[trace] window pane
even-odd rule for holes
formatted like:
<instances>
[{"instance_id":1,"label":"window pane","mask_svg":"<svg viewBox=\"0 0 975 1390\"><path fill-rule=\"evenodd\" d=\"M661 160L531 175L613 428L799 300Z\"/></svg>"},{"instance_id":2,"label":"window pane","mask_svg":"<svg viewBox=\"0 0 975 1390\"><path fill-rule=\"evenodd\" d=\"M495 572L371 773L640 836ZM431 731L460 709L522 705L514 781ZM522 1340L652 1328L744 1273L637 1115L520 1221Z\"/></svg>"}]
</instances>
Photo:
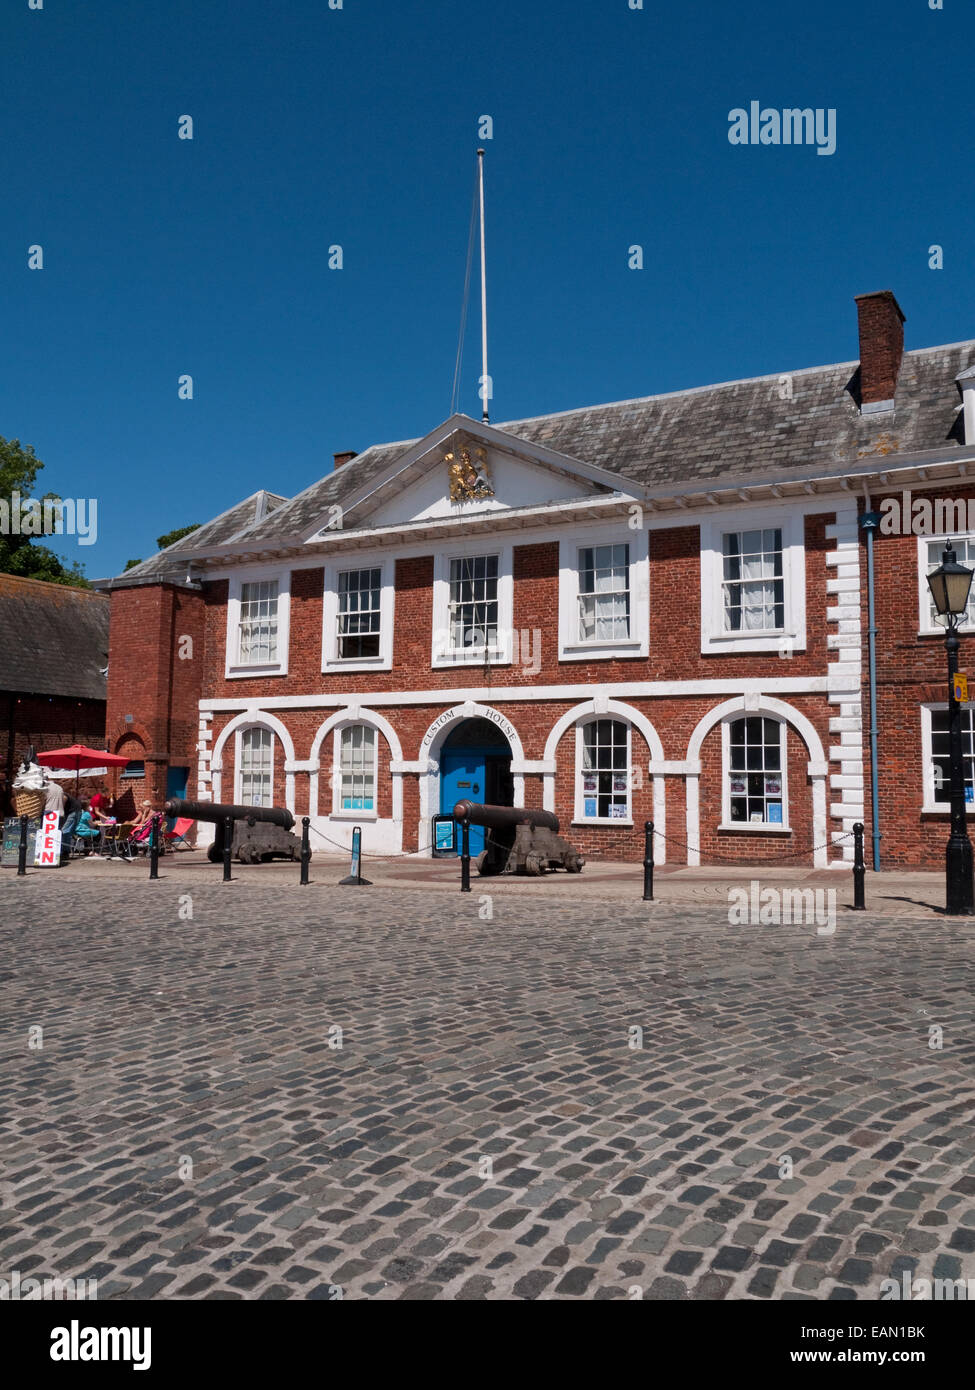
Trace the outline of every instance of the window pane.
<instances>
[{"instance_id":1,"label":"window pane","mask_svg":"<svg viewBox=\"0 0 975 1390\"><path fill-rule=\"evenodd\" d=\"M975 569L975 536L967 537L951 537L957 561L966 567ZM927 574L941 565L948 538L942 538L927 542ZM975 625L975 582L969 595L965 617L962 619L961 626ZM929 621L930 625L943 625L944 619L939 619L927 585L926 584L928 605Z\"/></svg>"},{"instance_id":2,"label":"window pane","mask_svg":"<svg viewBox=\"0 0 975 1390\"><path fill-rule=\"evenodd\" d=\"M241 797L242 805L269 806L273 804L272 793L273 771L273 734L268 728L255 727L246 729L242 732L240 747L241 753L240 775Z\"/></svg>"},{"instance_id":3,"label":"window pane","mask_svg":"<svg viewBox=\"0 0 975 1390\"><path fill-rule=\"evenodd\" d=\"M781 724L772 718L747 717L732 721L729 727L729 813L732 822L784 825L783 781L781 767Z\"/></svg>"},{"instance_id":4,"label":"window pane","mask_svg":"<svg viewBox=\"0 0 975 1390\"><path fill-rule=\"evenodd\" d=\"M238 644L238 658L240 663L249 665L270 664L277 661L278 614L278 584L276 580L241 584Z\"/></svg>"},{"instance_id":5,"label":"window pane","mask_svg":"<svg viewBox=\"0 0 975 1390\"><path fill-rule=\"evenodd\" d=\"M578 641L610 641L627 639L630 634L629 550L628 543L587 547L579 549Z\"/></svg>"},{"instance_id":6,"label":"window pane","mask_svg":"<svg viewBox=\"0 0 975 1390\"><path fill-rule=\"evenodd\" d=\"M449 600L449 623L451 648L455 651L495 648L498 644L498 556L487 556L456 558L450 561Z\"/></svg>"},{"instance_id":7,"label":"window pane","mask_svg":"<svg viewBox=\"0 0 975 1390\"><path fill-rule=\"evenodd\" d=\"M938 804L950 805L951 783L949 737L949 711L945 708L931 712L933 801ZM963 767L966 801L971 804L975 799L975 728L972 723L975 711L962 709L960 713L961 721Z\"/></svg>"},{"instance_id":8,"label":"window pane","mask_svg":"<svg viewBox=\"0 0 975 1390\"><path fill-rule=\"evenodd\" d=\"M376 731L372 726L352 725L341 730L339 758L340 786L340 807L344 810L375 810Z\"/></svg>"},{"instance_id":9,"label":"window pane","mask_svg":"<svg viewBox=\"0 0 975 1390\"><path fill-rule=\"evenodd\" d=\"M338 659L353 659L379 656L380 651L380 616L381 570L377 567L343 572L338 577Z\"/></svg>"},{"instance_id":10,"label":"window pane","mask_svg":"<svg viewBox=\"0 0 975 1390\"><path fill-rule=\"evenodd\" d=\"M781 629L784 625L784 584L781 528L736 532L723 535L723 567L724 623L726 631L757 631Z\"/></svg>"},{"instance_id":11,"label":"window pane","mask_svg":"<svg viewBox=\"0 0 975 1390\"><path fill-rule=\"evenodd\" d=\"M579 773L582 780L581 797L583 818L629 819L628 726L619 720L594 720L583 726L582 766Z\"/></svg>"}]
</instances>

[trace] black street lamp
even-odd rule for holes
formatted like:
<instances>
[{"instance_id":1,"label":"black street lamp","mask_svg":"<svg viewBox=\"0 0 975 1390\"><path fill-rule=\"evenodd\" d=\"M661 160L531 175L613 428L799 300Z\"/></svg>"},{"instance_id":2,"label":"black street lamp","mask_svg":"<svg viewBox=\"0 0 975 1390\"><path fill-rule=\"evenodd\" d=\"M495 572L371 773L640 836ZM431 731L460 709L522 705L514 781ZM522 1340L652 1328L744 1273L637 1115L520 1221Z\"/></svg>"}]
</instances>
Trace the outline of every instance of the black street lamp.
<instances>
[{"instance_id":1,"label":"black street lamp","mask_svg":"<svg viewBox=\"0 0 975 1390\"><path fill-rule=\"evenodd\" d=\"M954 677L957 672L960 643L958 626L966 611L974 571L958 564L950 540L944 549L942 566L926 576L938 614L945 619L949 685L950 831L946 854L946 910L948 914L969 915L975 914L975 895L972 846L968 836L961 731L961 709L955 694Z\"/></svg>"}]
</instances>

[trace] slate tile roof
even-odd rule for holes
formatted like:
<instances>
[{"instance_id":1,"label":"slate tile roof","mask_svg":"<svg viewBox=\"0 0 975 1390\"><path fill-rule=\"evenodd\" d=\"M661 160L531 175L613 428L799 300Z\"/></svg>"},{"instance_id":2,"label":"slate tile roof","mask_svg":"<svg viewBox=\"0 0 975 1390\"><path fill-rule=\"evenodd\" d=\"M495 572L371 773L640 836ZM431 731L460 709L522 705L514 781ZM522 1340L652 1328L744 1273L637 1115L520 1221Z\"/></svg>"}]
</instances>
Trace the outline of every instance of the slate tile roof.
<instances>
[{"instance_id":1,"label":"slate tile roof","mask_svg":"<svg viewBox=\"0 0 975 1390\"><path fill-rule=\"evenodd\" d=\"M904 352L893 412L873 416L859 414L859 364L855 361L685 390L496 424L497 429L615 473L647 487L698 487L731 479L751 482L822 464L824 475L865 457L961 446L960 397L954 378L975 361L975 339L960 343ZM228 513L128 574L136 577L171 565L172 552L236 538L272 544L308 531L330 508L379 474L417 440L372 446L288 501L283 501L232 535L225 525L218 535L213 529L234 513Z\"/></svg>"},{"instance_id":2,"label":"slate tile roof","mask_svg":"<svg viewBox=\"0 0 975 1390\"><path fill-rule=\"evenodd\" d=\"M172 574L186 570L185 552L230 541L264 519L289 500L280 495L261 490L253 494L166 548L125 572L119 579L135 580L163 573Z\"/></svg>"},{"instance_id":3,"label":"slate tile roof","mask_svg":"<svg viewBox=\"0 0 975 1390\"><path fill-rule=\"evenodd\" d=\"M102 700L106 699L109 628L109 598L99 593L0 573L0 690L29 694L41 694Z\"/></svg>"}]
</instances>

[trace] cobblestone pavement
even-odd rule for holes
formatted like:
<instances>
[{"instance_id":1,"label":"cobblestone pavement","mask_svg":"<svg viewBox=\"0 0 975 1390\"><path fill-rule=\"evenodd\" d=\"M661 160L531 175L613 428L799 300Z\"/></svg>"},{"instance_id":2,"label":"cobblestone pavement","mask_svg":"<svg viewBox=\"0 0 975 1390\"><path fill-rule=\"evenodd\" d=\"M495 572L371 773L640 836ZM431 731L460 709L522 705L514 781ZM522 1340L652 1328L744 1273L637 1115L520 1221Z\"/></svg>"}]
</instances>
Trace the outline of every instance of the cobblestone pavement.
<instances>
[{"instance_id":1,"label":"cobblestone pavement","mask_svg":"<svg viewBox=\"0 0 975 1390\"><path fill-rule=\"evenodd\" d=\"M975 1278L975 1050L972 958L975 928L964 921L841 913L835 936L802 926L728 926L726 904L581 903L555 882L546 902L496 895L493 921L478 889L467 898L407 889L342 889L257 882L194 886L190 904L180 884L15 876L0 874L0 1138L0 1276L97 1278L100 1298L353 1298L459 1299L750 1298L878 1299L882 1278Z\"/></svg>"}]
</instances>

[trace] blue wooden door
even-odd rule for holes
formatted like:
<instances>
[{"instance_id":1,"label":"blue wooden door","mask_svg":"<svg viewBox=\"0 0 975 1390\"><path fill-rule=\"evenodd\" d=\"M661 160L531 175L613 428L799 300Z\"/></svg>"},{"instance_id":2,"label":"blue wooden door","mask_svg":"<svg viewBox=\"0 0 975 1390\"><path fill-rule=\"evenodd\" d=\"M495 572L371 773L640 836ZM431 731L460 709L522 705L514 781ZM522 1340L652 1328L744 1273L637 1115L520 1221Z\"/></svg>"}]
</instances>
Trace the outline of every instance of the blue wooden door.
<instances>
[{"instance_id":1,"label":"blue wooden door","mask_svg":"<svg viewBox=\"0 0 975 1390\"><path fill-rule=\"evenodd\" d=\"M451 812L457 801L466 799L478 803L484 800L486 762L484 753L472 750L444 750L441 756L441 811L445 813ZM484 847L485 841L484 827L470 826L470 851L472 856L479 854ZM458 854L460 850L461 836L458 825L456 840Z\"/></svg>"}]
</instances>

